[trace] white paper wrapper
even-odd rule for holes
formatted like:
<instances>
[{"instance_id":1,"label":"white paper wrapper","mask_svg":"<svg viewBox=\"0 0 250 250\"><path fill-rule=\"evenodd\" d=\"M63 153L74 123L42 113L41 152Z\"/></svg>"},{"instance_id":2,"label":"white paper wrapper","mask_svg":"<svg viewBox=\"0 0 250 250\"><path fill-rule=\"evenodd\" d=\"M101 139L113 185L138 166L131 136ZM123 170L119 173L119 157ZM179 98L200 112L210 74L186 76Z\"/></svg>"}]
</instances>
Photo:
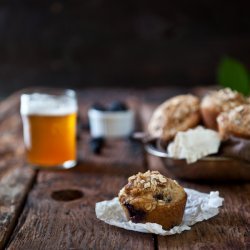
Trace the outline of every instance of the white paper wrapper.
<instances>
[{"instance_id":1,"label":"white paper wrapper","mask_svg":"<svg viewBox=\"0 0 250 250\"><path fill-rule=\"evenodd\" d=\"M187 201L182 223L178 226L176 226L169 230L164 230L161 225L154 223L133 223L132 221L128 221L122 208L119 202L117 197L109 201L104 201L96 203L95 209L97 218L107 223L108 224L112 225L129 230L146 233L152 233L162 235L164 236L179 233L186 230L191 230L190 226L194 225L196 223L201 221L206 220L215 216L219 213L219 207L222 206L224 199L220 197L218 191L214 192L210 192L209 194L199 192L191 189L185 188L185 190L188 196Z\"/></svg>"}]
</instances>

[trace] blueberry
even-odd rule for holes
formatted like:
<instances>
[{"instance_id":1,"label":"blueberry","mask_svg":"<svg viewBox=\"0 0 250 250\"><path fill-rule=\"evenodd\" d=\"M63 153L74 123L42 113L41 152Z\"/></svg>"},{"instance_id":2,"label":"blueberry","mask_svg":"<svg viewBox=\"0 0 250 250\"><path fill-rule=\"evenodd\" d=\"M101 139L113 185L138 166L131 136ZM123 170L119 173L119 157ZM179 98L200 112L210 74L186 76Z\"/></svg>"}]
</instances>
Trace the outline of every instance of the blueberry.
<instances>
[{"instance_id":1,"label":"blueberry","mask_svg":"<svg viewBox=\"0 0 250 250\"><path fill-rule=\"evenodd\" d=\"M113 102L112 102L108 108L108 111L124 111L128 110L128 108L126 104L120 101L115 101Z\"/></svg>"},{"instance_id":2,"label":"blueberry","mask_svg":"<svg viewBox=\"0 0 250 250\"><path fill-rule=\"evenodd\" d=\"M94 109L100 111L106 111L106 110L105 106L99 103L94 103L91 107L91 109Z\"/></svg>"},{"instance_id":3,"label":"blueberry","mask_svg":"<svg viewBox=\"0 0 250 250\"><path fill-rule=\"evenodd\" d=\"M153 196L156 200L162 200L167 203L171 202L172 200L171 196L167 195L169 196L165 196L161 193L159 193Z\"/></svg>"},{"instance_id":4,"label":"blueberry","mask_svg":"<svg viewBox=\"0 0 250 250\"><path fill-rule=\"evenodd\" d=\"M100 154L101 152L102 146L103 148L104 139L101 137L97 137L95 138L91 138L90 142L89 143L91 151L95 154Z\"/></svg>"},{"instance_id":5,"label":"blueberry","mask_svg":"<svg viewBox=\"0 0 250 250\"><path fill-rule=\"evenodd\" d=\"M136 223L141 222L144 220L146 214L143 210L135 209L135 207L127 202L124 203L124 204L128 210L131 220Z\"/></svg>"},{"instance_id":6,"label":"blueberry","mask_svg":"<svg viewBox=\"0 0 250 250\"><path fill-rule=\"evenodd\" d=\"M164 199L163 194L160 193L153 196L156 200L163 200Z\"/></svg>"}]
</instances>

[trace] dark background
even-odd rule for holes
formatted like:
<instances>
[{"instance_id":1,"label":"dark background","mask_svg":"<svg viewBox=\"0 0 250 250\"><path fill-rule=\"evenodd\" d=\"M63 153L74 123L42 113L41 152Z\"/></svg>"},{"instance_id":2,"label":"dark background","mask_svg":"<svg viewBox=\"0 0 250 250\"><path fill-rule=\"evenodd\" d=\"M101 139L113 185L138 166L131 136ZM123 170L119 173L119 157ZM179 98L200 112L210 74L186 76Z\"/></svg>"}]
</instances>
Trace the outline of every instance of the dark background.
<instances>
[{"instance_id":1,"label":"dark background","mask_svg":"<svg viewBox=\"0 0 250 250\"><path fill-rule=\"evenodd\" d=\"M228 55L241 61L249 68L250 64L250 6L249 1L232 1L206 0L187 1L183 0L171 1L156 1L82 0L57 1L37 0L8 0L0 2L0 93L10 93L21 88L36 85L45 85L77 88L95 86L123 86L140 87L176 85L190 86L216 84L216 71L218 63L223 56Z\"/></svg>"}]
</instances>

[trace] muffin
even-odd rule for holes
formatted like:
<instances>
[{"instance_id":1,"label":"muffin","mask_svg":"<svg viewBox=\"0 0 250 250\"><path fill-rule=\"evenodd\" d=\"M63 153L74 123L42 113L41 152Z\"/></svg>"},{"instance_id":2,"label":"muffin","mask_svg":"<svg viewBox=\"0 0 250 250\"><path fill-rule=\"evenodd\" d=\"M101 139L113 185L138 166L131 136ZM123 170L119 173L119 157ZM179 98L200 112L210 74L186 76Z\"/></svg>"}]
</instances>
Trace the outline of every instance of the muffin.
<instances>
[{"instance_id":1,"label":"muffin","mask_svg":"<svg viewBox=\"0 0 250 250\"><path fill-rule=\"evenodd\" d=\"M218 91L213 91L211 92L202 99L201 104L201 113L204 124L207 127L216 130L218 129L218 127L216 119L218 115L222 112L225 112L230 110L238 106L246 103L245 97L236 91L234 91L229 88L225 88Z\"/></svg>"},{"instance_id":2,"label":"muffin","mask_svg":"<svg viewBox=\"0 0 250 250\"><path fill-rule=\"evenodd\" d=\"M241 138L250 139L250 104L244 104L246 105L241 105L227 112L224 112L220 114L217 118L219 133L222 139L226 139L230 136L240 137Z\"/></svg>"},{"instance_id":3,"label":"muffin","mask_svg":"<svg viewBox=\"0 0 250 250\"><path fill-rule=\"evenodd\" d=\"M128 178L128 184L121 189L119 193L119 201L128 219L135 223L146 223L148 222L160 224L165 229L169 229L181 223L183 216L187 198L187 195L182 187L177 182L162 175L157 171L148 171L144 173L139 172L139 173Z\"/></svg>"},{"instance_id":4,"label":"muffin","mask_svg":"<svg viewBox=\"0 0 250 250\"><path fill-rule=\"evenodd\" d=\"M173 139L177 132L181 131L185 131L198 125L201 119L200 113L199 100L198 98L192 95L180 95L170 99L166 101L157 108L154 112L149 122L148 129L149 135L156 138L160 138L164 141L167 141Z\"/></svg>"}]
</instances>

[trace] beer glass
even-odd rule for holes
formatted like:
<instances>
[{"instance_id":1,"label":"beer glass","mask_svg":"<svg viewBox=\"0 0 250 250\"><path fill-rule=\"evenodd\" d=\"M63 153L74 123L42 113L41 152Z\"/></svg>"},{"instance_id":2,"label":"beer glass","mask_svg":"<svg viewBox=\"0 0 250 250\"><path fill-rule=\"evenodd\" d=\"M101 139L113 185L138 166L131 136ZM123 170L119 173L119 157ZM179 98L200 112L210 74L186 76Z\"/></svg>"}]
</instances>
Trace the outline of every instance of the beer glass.
<instances>
[{"instance_id":1,"label":"beer glass","mask_svg":"<svg viewBox=\"0 0 250 250\"><path fill-rule=\"evenodd\" d=\"M35 167L50 168L61 168L66 169L74 167L76 164L76 129L77 107L76 93L72 90L48 89L41 89L31 93L25 93L21 95L21 106L20 110L23 123L23 133L28 162Z\"/></svg>"}]
</instances>

